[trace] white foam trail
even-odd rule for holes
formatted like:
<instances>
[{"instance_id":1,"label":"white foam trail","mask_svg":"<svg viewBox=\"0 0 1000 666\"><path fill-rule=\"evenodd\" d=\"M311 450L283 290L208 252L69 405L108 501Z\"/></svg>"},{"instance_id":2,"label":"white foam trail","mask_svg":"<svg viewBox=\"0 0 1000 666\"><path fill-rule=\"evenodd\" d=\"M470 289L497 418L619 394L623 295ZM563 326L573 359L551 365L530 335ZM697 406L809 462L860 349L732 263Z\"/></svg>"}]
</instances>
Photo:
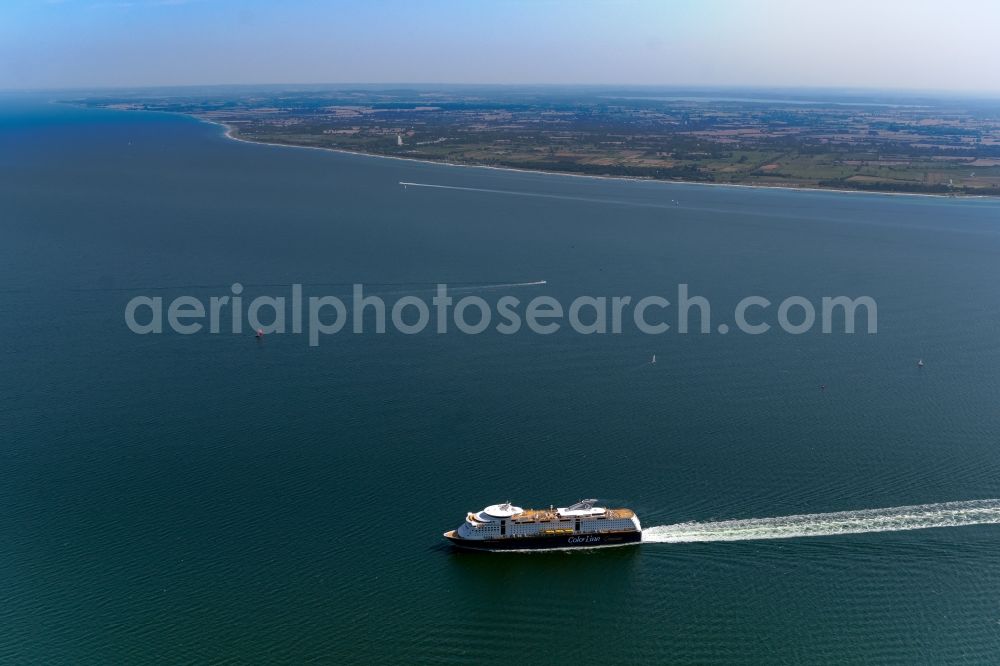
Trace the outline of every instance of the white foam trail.
<instances>
[{"instance_id":1,"label":"white foam trail","mask_svg":"<svg viewBox=\"0 0 1000 666\"><path fill-rule=\"evenodd\" d=\"M643 542L660 543L677 543L751 540L884 532L984 524L1000 524L1000 499L976 500L828 513L710 522L692 522L647 528L643 532Z\"/></svg>"}]
</instances>

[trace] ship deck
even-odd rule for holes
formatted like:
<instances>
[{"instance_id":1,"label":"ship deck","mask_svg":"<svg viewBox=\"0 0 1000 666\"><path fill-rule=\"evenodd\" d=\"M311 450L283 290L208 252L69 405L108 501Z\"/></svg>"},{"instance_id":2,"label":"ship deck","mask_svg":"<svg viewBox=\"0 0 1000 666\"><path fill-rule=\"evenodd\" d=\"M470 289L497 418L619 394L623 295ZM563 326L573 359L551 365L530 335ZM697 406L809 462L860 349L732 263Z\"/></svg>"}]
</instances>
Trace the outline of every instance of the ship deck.
<instances>
[{"instance_id":1,"label":"ship deck","mask_svg":"<svg viewBox=\"0 0 1000 666\"><path fill-rule=\"evenodd\" d=\"M521 513L513 516L511 520L516 523L527 523L548 522L571 521L575 518L571 516L559 516L556 509L544 509L540 510L532 509L526 509ZM597 516L587 516L583 519L590 520L599 518L612 519L631 519L635 514L631 509L623 508L607 509L604 514Z\"/></svg>"}]
</instances>

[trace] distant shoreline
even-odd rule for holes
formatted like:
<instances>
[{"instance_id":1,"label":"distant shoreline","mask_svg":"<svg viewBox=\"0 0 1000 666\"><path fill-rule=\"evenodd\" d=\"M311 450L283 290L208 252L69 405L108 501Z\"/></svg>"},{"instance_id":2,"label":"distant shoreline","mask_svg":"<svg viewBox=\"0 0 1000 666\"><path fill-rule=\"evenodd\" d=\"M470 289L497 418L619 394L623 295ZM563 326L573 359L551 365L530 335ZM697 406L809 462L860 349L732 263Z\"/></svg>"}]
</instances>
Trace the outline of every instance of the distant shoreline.
<instances>
[{"instance_id":1,"label":"distant shoreline","mask_svg":"<svg viewBox=\"0 0 1000 666\"><path fill-rule=\"evenodd\" d=\"M398 160L455 167L487 169L593 179L717 187L798 191L805 192L826 192L865 195L925 197L962 200L989 199L1000 200L1000 197L989 194L949 194L887 191L781 185L724 183L711 183L679 179L660 179L610 175L581 174L562 171L461 163L382 154L324 146L312 146L256 140L242 137L233 132L237 129L227 123L188 113L179 113L202 122L224 128L224 136L231 140L249 144L326 151L375 158Z\"/></svg>"}]
</instances>

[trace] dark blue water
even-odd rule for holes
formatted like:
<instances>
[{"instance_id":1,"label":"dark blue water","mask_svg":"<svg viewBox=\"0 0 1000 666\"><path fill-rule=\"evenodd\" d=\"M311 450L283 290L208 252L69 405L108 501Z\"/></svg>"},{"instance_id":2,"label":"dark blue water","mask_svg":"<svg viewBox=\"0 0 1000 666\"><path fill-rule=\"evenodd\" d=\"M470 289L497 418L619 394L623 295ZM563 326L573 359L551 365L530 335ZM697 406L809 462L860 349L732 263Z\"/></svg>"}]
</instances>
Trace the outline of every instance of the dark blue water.
<instances>
[{"instance_id":1,"label":"dark blue water","mask_svg":"<svg viewBox=\"0 0 1000 666\"><path fill-rule=\"evenodd\" d=\"M617 551L520 556L453 553L439 538L470 510L507 498L528 506L596 497L633 507L646 525L837 511L1000 497L1000 202L744 189L613 181L442 166L233 142L217 127L174 116L79 109L4 97L0 117L0 660L6 663L258 662L549 661L990 663L1000 651L1000 526L989 525L767 541L646 545ZM386 293L417 292L439 282L482 285L541 281L546 285L483 290L485 296L675 295L678 282L711 299L714 322L725 322L742 296L872 296L878 303L878 334L661 335L535 335L337 334L312 349L303 335L133 335L124 324L124 305L135 295L225 295L233 281L247 285L246 295L288 295L287 284L303 283L308 293L346 295L357 281ZM399 180L519 193L399 187Z\"/></svg>"}]
</instances>

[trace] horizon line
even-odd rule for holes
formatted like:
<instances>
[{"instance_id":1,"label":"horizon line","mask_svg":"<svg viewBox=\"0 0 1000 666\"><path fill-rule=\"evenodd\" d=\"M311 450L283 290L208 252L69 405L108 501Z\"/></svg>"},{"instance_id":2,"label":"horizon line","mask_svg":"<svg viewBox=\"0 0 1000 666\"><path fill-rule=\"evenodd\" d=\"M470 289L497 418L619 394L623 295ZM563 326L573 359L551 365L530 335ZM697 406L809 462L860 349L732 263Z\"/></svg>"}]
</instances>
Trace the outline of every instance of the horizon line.
<instances>
[{"instance_id":1,"label":"horizon line","mask_svg":"<svg viewBox=\"0 0 1000 666\"><path fill-rule=\"evenodd\" d=\"M267 82L245 83L182 83L127 85L56 86L0 88L0 93L33 93L97 91L152 90L202 88L236 88L311 87L378 86L412 88L436 86L494 88L618 88L692 90L707 91L738 90L799 91L953 96L960 95L973 95L993 99L1000 99L1000 90L919 88L837 85L778 85L747 83L714 84L650 83L536 83L434 82L366 81L330 82Z\"/></svg>"}]
</instances>

